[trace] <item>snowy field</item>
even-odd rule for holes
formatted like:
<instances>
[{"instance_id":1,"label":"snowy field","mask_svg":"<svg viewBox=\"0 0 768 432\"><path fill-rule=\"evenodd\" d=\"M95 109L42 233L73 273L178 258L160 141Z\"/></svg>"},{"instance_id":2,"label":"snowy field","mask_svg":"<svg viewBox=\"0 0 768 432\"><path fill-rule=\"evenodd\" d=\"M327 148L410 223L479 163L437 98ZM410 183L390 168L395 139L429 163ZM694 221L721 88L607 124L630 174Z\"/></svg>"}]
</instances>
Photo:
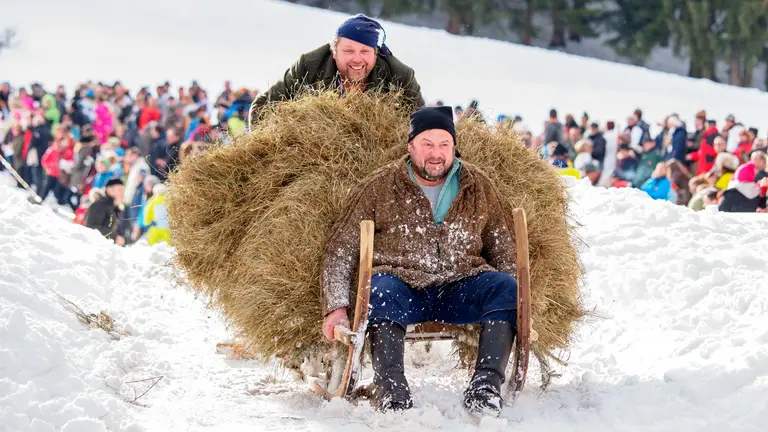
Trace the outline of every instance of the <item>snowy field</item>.
<instances>
[{"instance_id":1,"label":"snowy field","mask_svg":"<svg viewBox=\"0 0 768 432\"><path fill-rule=\"evenodd\" d=\"M109 6L98 0L47 0L25 1L0 0L0 26L13 26L19 31L19 47L0 53L0 79L24 86L39 80L50 90L63 83L68 91L87 78L112 83L118 79L135 91L144 86L154 87L169 79L174 88L198 79L213 101L223 88L223 81L230 78L235 86L249 86L267 90L301 54L328 42L346 15L284 2L263 0L136 0L129 5ZM692 127L695 113L703 108L721 124L729 113L764 132L768 115L768 93L724 85L641 68L492 40L454 36L445 32L384 22L388 45L396 56L412 67L429 103L441 99L449 104L465 106L474 98L490 120L500 113L521 114L534 133L541 130L551 108L580 117L583 111L603 122L612 118L621 126L638 106L653 129L668 114L675 111Z\"/></svg>"},{"instance_id":2,"label":"snowy field","mask_svg":"<svg viewBox=\"0 0 768 432\"><path fill-rule=\"evenodd\" d=\"M309 393L304 385L275 364L227 360L215 347L231 336L216 313L174 281L174 273L167 265L173 251L165 247L134 246L123 250L100 238L98 233L69 223L45 207L30 205L20 191L0 184L0 254L2 258L0 289L0 431L290 431L357 431L364 430L421 431L560 431L764 431L768 420L768 289L764 257L768 255L768 219L700 212L649 199L640 191L624 189L602 190L569 179L576 215L583 223L584 259L588 274L587 304L600 316L578 329L578 340L569 355L570 364L546 393L540 394L536 362L525 391L498 419L473 420L461 409L460 396L468 377L456 368L446 343L437 344L428 355L422 345L408 346L406 373L414 390L415 409L403 414L378 414L366 403L355 406L339 399L328 403ZM104 331L80 323L70 301L87 314L104 312L114 319L113 338Z\"/></svg>"},{"instance_id":3,"label":"snowy field","mask_svg":"<svg viewBox=\"0 0 768 432\"><path fill-rule=\"evenodd\" d=\"M45 207L31 205L4 177L0 188L0 432L189 431L471 431L659 431L682 432L765 431L768 424L768 274L768 217L698 212L652 200L638 190L603 190L569 180L577 218L582 222L583 257L587 270L586 300L599 316L578 329L578 342L568 354L569 365L546 393L540 394L535 362L526 391L498 418L476 422L463 412L459 401L468 376L455 369L447 344L437 344L428 355L419 345L408 347L406 373L414 390L415 410L402 414L377 414L366 404L355 406L339 400L327 403L308 393L304 385L274 364L227 360L215 347L232 336L218 315L176 282L168 263L173 251L165 247L116 247L93 231L71 224ZM196 79L215 97L225 79L264 90L302 53L327 41L343 15L272 1L141 0L108 14L104 3L91 0L19 2L0 0L2 24L18 27L21 45L0 55L0 78L18 85L40 80L49 90L62 82L70 89L85 78L108 81L120 80L135 89L171 79L174 86ZM386 23L389 47L404 61L414 67L427 99L462 105L477 97L489 118L500 112L523 114L527 121L543 121L551 107L579 115L585 109L593 118L622 120L639 106L651 122L674 110L691 123L694 112L703 108L720 121L730 112L763 129L768 113L768 96L764 93L501 42L454 37L441 32ZM80 322L77 312L113 318L112 334Z\"/></svg>"}]
</instances>

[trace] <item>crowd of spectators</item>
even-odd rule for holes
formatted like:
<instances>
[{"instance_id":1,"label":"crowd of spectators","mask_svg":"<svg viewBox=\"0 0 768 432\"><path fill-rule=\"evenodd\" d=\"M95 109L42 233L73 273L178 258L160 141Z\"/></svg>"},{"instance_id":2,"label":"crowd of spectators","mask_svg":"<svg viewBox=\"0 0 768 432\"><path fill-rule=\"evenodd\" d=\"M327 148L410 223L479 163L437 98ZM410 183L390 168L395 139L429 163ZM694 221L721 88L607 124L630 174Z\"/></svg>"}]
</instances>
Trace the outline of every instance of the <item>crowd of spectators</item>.
<instances>
[{"instance_id":1,"label":"crowd of spectators","mask_svg":"<svg viewBox=\"0 0 768 432\"><path fill-rule=\"evenodd\" d=\"M245 133L249 107L259 91L243 88L235 90L226 82L222 93L214 99L194 80L188 88L179 87L175 96L168 81L152 89L144 87L134 93L117 81L111 84L86 82L68 94L62 86L50 92L37 82L28 87L12 88L9 83L0 83L0 142L4 159L23 181L17 187L27 186L43 200L51 198L59 205L71 207L76 222L99 230L119 244L130 244L145 235L151 244L170 239L164 204L165 181L170 171L214 142L227 142ZM651 198L670 201L698 211L707 208L730 212L766 212L766 191L768 184L766 165L767 139L758 135L758 129L744 125L732 114L721 121L708 117L704 109L695 115L695 125L689 126L674 112L659 122L654 135L639 108L626 118L622 126L616 120L596 121L585 112L578 120L570 113L563 118L552 108L540 134L533 135L520 116L498 115L496 123L516 129L529 149L536 152L562 174L588 179L597 187L632 187L645 191ZM454 106L456 122L469 117L483 118L475 100L465 108Z\"/></svg>"}]
</instances>

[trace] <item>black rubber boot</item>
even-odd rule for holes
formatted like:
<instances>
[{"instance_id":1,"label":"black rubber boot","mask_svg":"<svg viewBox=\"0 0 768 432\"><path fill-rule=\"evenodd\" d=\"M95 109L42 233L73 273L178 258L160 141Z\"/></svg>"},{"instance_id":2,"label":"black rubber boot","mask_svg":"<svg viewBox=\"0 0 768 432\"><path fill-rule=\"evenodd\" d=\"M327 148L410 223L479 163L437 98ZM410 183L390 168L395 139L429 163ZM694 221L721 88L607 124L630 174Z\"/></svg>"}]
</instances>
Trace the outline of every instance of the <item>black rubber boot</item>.
<instances>
[{"instance_id":1,"label":"black rubber boot","mask_svg":"<svg viewBox=\"0 0 768 432\"><path fill-rule=\"evenodd\" d=\"M397 324L388 321L372 325L367 332L371 349L372 365L374 372L374 379L373 404L376 409L383 411L395 411L409 409L413 406L409 387L404 372L405 329Z\"/></svg>"},{"instance_id":2,"label":"black rubber boot","mask_svg":"<svg viewBox=\"0 0 768 432\"><path fill-rule=\"evenodd\" d=\"M481 331L479 339L478 356L473 377L464 393L464 406L472 414L478 416L490 415L497 417L503 408L504 402L501 393L501 386L505 380L506 367L508 363L516 333L513 323L506 321L486 321L481 323Z\"/></svg>"}]
</instances>

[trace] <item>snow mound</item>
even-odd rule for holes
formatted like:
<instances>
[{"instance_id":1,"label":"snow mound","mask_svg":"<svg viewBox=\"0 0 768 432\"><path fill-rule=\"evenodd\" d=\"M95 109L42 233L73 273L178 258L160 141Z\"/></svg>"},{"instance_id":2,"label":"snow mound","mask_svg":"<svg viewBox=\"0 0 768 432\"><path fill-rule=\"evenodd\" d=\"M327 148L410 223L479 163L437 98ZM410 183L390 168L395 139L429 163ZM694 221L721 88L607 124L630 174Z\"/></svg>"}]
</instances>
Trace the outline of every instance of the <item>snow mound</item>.
<instances>
[{"instance_id":1,"label":"snow mound","mask_svg":"<svg viewBox=\"0 0 768 432\"><path fill-rule=\"evenodd\" d=\"M448 342L408 344L406 372L414 393L415 409L404 413L377 414L366 402L355 405L342 400L324 401L309 393L305 385L277 365L229 359L216 352L216 344L232 337L218 317L174 281L174 274L166 265L172 250L139 246L122 249L101 238L98 233L66 222L44 207L30 205L14 188L0 186L0 201L8 204L0 215L0 253L3 257L0 291L0 431L115 431L388 430L407 431L444 430L547 430L762 431L768 419L764 397L768 392L768 278L763 257L768 256L768 217L699 212L651 199L638 190L592 188L587 182L564 178L574 199L573 209L582 223L583 255L587 273L586 301L598 315L579 328L578 341L549 391L541 395L535 362L525 391L505 408L500 419L473 420L461 407L461 394L469 378L455 367ZM88 313L104 312L114 319L117 341L103 330L83 325L60 295ZM368 367L362 376L367 382L372 376Z\"/></svg>"},{"instance_id":2,"label":"snow mound","mask_svg":"<svg viewBox=\"0 0 768 432\"><path fill-rule=\"evenodd\" d=\"M174 313L191 302L186 295L174 288L170 271L164 266L170 250L123 250L101 237L97 231L75 225L55 215L50 208L30 204L23 194L11 187L0 185L0 196L4 208L0 213L0 255L3 263L0 272L0 413L0 431L138 431L144 429L131 420L134 405L127 403L143 392L152 382L130 382L168 374L168 361L157 356L158 347L175 342L166 325L156 318ZM111 336L104 330L82 324L76 312L113 318L115 325Z\"/></svg>"}]
</instances>

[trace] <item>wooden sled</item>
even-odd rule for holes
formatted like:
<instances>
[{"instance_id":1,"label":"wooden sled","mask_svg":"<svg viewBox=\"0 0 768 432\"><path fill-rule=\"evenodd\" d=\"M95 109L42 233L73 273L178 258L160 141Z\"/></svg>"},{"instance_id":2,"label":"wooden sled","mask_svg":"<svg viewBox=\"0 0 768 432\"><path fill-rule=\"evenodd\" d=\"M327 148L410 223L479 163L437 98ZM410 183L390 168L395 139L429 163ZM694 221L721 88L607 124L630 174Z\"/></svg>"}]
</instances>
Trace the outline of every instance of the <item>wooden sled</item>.
<instances>
[{"instance_id":1,"label":"wooden sled","mask_svg":"<svg viewBox=\"0 0 768 432\"><path fill-rule=\"evenodd\" d=\"M367 321L371 286L374 224L371 220L361 221L359 277L354 317L351 330L340 325L334 328L335 340L347 346L346 363L342 366L343 356L327 368L326 373L325 386L317 382L312 383L312 391L328 400L338 397L349 398L355 390L360 374ZM530 269L527 224L526 215L522 208L513 209L514 231L516 243L516 276L518 283L517 333L515 342L512 373L507 381L514 398L523 388L526 380L529 361L532 326L530 294ZM451 340L456 337L457 326L433 322L427 322L416 325L406 333L406 341L424 341Z\"/></svg>"}]
</instances>

